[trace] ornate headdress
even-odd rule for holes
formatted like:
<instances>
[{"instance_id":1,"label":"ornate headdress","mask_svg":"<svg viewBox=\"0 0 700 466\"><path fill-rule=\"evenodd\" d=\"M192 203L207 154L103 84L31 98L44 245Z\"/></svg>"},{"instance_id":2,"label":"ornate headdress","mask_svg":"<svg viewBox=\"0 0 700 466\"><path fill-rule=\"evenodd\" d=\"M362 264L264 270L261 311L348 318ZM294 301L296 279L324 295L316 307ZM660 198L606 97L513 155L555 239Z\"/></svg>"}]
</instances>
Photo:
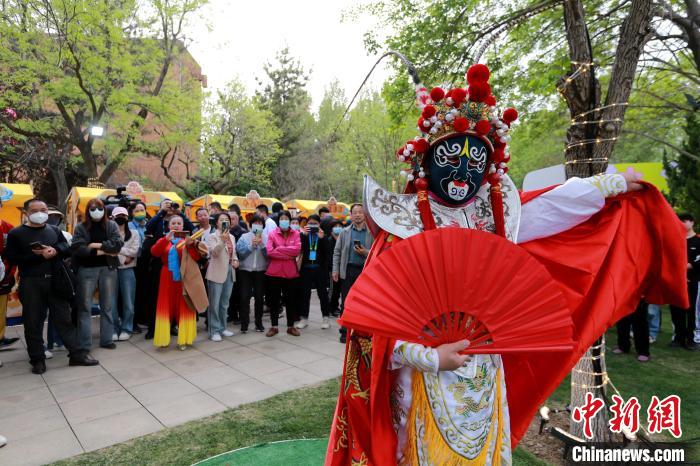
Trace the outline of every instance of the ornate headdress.
<instances>
[{"instance_id":1,"label":"ornate headdress","mask_svg":"<svg viewBox=\"0 0 700 466\"><path fill-rule=\"evenodd\" d=\"M446 91L438 86L429 91L421 84L416 84L416 96L421 115L418 121L418 129L421 135L407 142L397 150L397 159L410 165L408 169L401 171L418 194L419 204L425 228L429 229L434 225L427 200L428 183L426 179L424 159L433 145L453 135L464 134L475 136L483 141L488 150L487 171L482 183L489 182L491 186L492 204L498 233L503 235L502 197L500 191L500 182L502 177L508 170L507 164L510 159L508 148L510 126L518 117L518 112L513 108L506 108L500 115L489 83L490 71L486 65L476 64L470 67L466 74L467 88L454 88Z\"/></svg>"}]
</instances>

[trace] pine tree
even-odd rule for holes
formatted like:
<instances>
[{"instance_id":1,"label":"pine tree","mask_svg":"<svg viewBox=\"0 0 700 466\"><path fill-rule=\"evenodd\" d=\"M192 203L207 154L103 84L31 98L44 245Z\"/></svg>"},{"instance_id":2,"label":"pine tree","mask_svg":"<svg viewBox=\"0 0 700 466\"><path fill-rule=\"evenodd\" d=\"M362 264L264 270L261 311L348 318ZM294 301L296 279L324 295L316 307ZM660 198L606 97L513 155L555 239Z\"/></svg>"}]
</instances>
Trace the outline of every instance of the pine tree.
<instances>
[{"instance_id":1,"label":"pine tree","mask_svg":"<svg viewBox=\"0 0 700 466\"><path fill-rule=\"evenodd\" d=\"M700 157L700 114L697 109L687 115L685 130L687 139L683 145L683 149L690 154L695 154L696 158L685 155L679 155L674 160L664 156L664 169L667 176L669 187L669 198L673 206L679 211L686 211L692 213L696 219L700 219L700 163L697 158Z\"/></svg>"}]
</instances>

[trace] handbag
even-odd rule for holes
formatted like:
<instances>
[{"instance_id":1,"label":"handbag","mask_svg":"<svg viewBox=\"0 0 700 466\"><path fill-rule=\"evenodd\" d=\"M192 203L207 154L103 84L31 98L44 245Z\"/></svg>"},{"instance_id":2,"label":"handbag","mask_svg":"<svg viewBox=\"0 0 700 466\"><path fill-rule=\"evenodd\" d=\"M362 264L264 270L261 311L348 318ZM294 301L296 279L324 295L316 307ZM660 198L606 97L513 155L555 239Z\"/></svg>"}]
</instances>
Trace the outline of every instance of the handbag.
<instances>
[{"instance_id":1,"label":"handbag","mask_svg":"<svg viewBox=\"0 0 700 466\"><path fill-rule=\"evenodd\" d=\"M53 263L53 268L51 280L51 289L54 294L69 301L73 300L77 295L77 287L78 281L76 276L69 265L63 260L55 260Z\"/></svg>"},{"instance_id":2,"label":"handbag","mask_svg":"<svg viewBox=\"0 0 700 466\"><path fill-rule=\"evenodd\" d=\"M71 301L75 299L78 293L78 280L71 266L70 259L63 259L55 258L52 263L51 290L53 294L66 300ZM57 236L56 243L62 242L61 240L65 241L63 234L57 227L51 226L53 231Z\"/></svg>"}]
</instances>

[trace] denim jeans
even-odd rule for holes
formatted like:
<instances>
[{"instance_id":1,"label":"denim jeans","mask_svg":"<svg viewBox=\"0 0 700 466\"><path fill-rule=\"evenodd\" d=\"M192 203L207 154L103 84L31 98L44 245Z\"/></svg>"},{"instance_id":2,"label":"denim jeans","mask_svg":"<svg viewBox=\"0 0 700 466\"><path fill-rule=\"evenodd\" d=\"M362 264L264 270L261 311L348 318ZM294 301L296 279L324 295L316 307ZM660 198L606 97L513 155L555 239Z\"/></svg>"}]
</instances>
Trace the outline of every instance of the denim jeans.
<instances>
[{"instance_id":1,"label":"denim jeans","mask_svg":"<svg viewBox=\"0 0 700 466\"><path fill-rule=\"evenodd\" d=\"M133 330L134 308L136 285L136 281L134 268L126 268L124 269L118 269L118 287L121 298L122 310L122 318L119 317L117 302L117 295L115 292L115 301L113 309L114 333L118 335L123 332L131 334Z\"/></svg>"},{"instance_id":2,"label":"denim jeans","mask_svg":"<svg viewBox=\"0 0 700 466\"><path fill-rule=\"evenodd\" d=\"M232 268L230 268L224 283L218 283L208 280L209 303L208 312L208 332L209 336L223 332L226 328L229 302L233 286L233 277Z\"/></svg>"},{"instance_id":3,"label":"denim jeans","mask_svg":"<svg viewBox=\"0 0 700 466\"><path fill-rule=\"evenodd\" d=\"M58 332L55 327L53 314L49 313L48 319L47 330L47 350L53 350L57 346L63 346L63 342Z\"/></svg>"},{"instance_id":4,"label":"denim jeans","mask_svg":"<svg viewBox=\"0 0 700 466\"><path fill-rule=\"evenodd\" d=\"M99 289L100 323L100 346L111 344L114 330L114 323L112 319L116 297L118 277L117 270L103 266L101 267L82 267L78 270L79 292L78 327L78 339L82 348L90 349L92 345L91 332L91 311L95 289Z\"/></svg>"},{"instance_id":5,"label":"denim jeans","mask_svg":"<svg viewBox=\"0 0 700 466\"><path fill-rule=\"evenodd\" d=\"M657 339L660 330L661 324L661 309L659 305L653 304L648 304L648 316L649 330L649 334L652 338Z\"/></svg>"}]
</instances>

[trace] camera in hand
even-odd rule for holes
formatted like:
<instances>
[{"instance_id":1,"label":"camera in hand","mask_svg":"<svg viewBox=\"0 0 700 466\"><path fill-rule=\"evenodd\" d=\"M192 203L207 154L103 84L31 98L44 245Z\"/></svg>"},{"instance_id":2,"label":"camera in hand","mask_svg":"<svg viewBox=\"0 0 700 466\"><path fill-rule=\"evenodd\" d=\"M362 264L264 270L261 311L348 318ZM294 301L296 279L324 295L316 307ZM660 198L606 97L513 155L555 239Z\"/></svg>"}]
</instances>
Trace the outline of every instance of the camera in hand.
<instances>
[{"instance_id":1,"label":"camera in hand","mask_svg":"<svg viewBox=\"0 0 700 466\"><path fill-rule=\"evenodd\" d=\"M34 242L30 243L30 248L33 250L41 250L45 248L45 246L39 242Z\"/></svg>"},{"instance_id":2,"label":"camera in hand","mask_svg":"<svg viewBox=\"0 0 700 466\"><path fill-rule=\"evenodd\" d=\"M230 223L227 221L223 221L222 224L221 228L222 232L228 232L230 228Z\"/></svg>"},{"instance_id":3,"label":"camera in hand","mask_svg":"<svg viewBox=\"0 0 700 466\"><path fill-rule=\"evenodd\" d=\"M190 232L188 231L173 231L173 236L177 238L184 238L188 237Z\"/></svg>"}]
</instances>

